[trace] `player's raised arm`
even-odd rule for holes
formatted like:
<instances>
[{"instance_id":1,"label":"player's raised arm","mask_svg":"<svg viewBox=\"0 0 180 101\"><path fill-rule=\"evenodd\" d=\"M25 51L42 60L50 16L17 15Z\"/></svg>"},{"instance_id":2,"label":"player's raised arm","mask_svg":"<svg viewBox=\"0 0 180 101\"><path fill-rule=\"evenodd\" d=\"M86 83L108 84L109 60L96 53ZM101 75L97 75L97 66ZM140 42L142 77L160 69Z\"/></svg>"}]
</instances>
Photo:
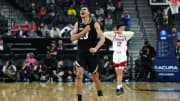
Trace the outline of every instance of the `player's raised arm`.
<instances>
[{"instance_id":1,"label":"player's raised arm","mask_svg":"<svg viewBox=\"0 0 180 101\"><path fill-rule=\"evenodd\" d=\"M73 29L71 37L71 41L75 41L81 38L82 36L90 31L90 26L89 25L85 27L85 29L79 33L78 32L78 22L76 22L75 26L74 24L74 29Z\"/></svg>"},{"instance_id":2,"label":"player's raised arm","mask_svg":"<svg viewBox=\"0 0 180 101\"><path fill-rule=\"evenodd\" d=\"M104 34L105 38L106 38L112 41L115 35L116 34L112 31L107 31L109 32L104 32Z\"/></svg>"},{"instance_id":3,"label":"player's raised arm","mask_svg":"<svg viewBox=\"0 0 180 101\"><path fill-rule=\"evenodd\" d=\"M134 32L130 31L126 31L125 34L126 32L126 39L129 40L134 36Z\"/></svg>"},{"instance_id":4,"label":"player's raised arm","mask_svg":"<svg viewBox=\"0 0 180 101\"><path fill-rule=\"evenodd\" d=\"M104 44L105 40L103 33L100 27L99 23L96 22L94 25L95 28L98 35L100 39L95 48L96 48L97 51L103 44Z\"/></svg>"}]
</instances>

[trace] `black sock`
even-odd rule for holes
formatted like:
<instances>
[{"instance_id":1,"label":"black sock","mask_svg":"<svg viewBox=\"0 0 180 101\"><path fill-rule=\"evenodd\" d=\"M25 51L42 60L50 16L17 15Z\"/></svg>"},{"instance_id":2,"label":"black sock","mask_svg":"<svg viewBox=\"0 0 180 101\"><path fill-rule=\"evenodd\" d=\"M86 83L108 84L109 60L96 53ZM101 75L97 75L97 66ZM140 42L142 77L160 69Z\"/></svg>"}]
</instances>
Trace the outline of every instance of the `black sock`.
<instances>
[{"instance_id":1,"label":"black sock","mask_svg":"<svg viewBox=\"0 0 180 101\"><path fill-rule=\"evenodd\" d=\"M101 90L99 91L98 92L98 96L103 96L103 94Z\"/></svg>"},{"instance_id":2,"label":"black sock","mask_svg":"<svg viewBox=\"0 0 180 101\"><path fill-rule=\"evenodd\" d=\"M80 94L76 95L78 96L78 101L82 101L82 95Z\"/></svg>"}]
</instances>

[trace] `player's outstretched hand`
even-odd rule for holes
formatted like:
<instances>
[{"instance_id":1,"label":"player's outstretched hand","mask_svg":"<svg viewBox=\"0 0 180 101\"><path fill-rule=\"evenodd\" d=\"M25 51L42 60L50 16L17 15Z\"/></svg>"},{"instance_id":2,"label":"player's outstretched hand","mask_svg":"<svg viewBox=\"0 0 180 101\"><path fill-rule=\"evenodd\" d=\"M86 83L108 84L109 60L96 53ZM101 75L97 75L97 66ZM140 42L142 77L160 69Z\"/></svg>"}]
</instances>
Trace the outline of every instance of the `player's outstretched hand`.
<instances>
[{"instance_id":1,"label":"player's outstretched hand","mask_svg":"<svg viewBox=\"0 0 180 101\"><path fill-rule=\"evenodd\" d=\"M97 52L97 49L95 48L90 48L89 51L91 51L89 52L93 54Z\"/></svg>"},{"instance_id":2,"label":"player's outstretched hand","mask_svg":"<svg viewBox=\"0 0 180 101\"><path fill-rule=\"evenodd\" d=\"M90 27L91 26L87 25L84 30L86 34L87 33L90 31Z\"/></svg>"}]
</instances>

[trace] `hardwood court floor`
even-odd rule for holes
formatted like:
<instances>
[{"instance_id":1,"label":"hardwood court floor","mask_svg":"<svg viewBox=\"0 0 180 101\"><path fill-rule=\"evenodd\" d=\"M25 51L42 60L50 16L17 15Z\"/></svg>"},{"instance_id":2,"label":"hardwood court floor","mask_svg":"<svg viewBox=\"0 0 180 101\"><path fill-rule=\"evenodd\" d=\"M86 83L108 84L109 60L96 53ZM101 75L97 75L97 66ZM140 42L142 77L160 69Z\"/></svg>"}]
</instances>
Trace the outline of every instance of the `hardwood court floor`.
<instances>
[{"instance_id":1,"label":"hardwood court floor","mask_svg":"<svg viewBox=\"0 0 180 101\"><path fill-rule=\"evenodd\" d=\"M0 83L0 101L77 101L76 99L76 95L75 84L71 83L61 84L53 83L55 84L43 83L33 83L29 84L19 83ZM116 85L111 83L103 83L102 86L104 94L105 101L180 101L180 84L170 83L165 84L155 83L128 83L124 84L125 94L120 96L115 96L115 91ZM93 84L92 83L84 84L83 101L97 101L96 91Z\"/></svg>"}]
</instances>

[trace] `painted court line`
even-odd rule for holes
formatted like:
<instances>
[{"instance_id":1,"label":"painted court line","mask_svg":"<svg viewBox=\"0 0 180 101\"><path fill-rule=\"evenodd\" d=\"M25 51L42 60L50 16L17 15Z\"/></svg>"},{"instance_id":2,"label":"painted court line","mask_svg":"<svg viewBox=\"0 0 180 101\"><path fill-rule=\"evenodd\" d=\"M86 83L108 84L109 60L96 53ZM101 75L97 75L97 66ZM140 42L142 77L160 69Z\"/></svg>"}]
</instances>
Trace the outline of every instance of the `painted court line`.
<instances>
[{"instance_id":1,"label":"painted court line","mask_svg":"<svg viewBox=\"0 0 180 101\"><path fill-rule=\"evenodd\" d=\"M180 90L175 90L163 89L135 89L133 90L140 91L144 91L157 92L169 92L176 93L180 93Z\"/></svg>"}]
</instances>

